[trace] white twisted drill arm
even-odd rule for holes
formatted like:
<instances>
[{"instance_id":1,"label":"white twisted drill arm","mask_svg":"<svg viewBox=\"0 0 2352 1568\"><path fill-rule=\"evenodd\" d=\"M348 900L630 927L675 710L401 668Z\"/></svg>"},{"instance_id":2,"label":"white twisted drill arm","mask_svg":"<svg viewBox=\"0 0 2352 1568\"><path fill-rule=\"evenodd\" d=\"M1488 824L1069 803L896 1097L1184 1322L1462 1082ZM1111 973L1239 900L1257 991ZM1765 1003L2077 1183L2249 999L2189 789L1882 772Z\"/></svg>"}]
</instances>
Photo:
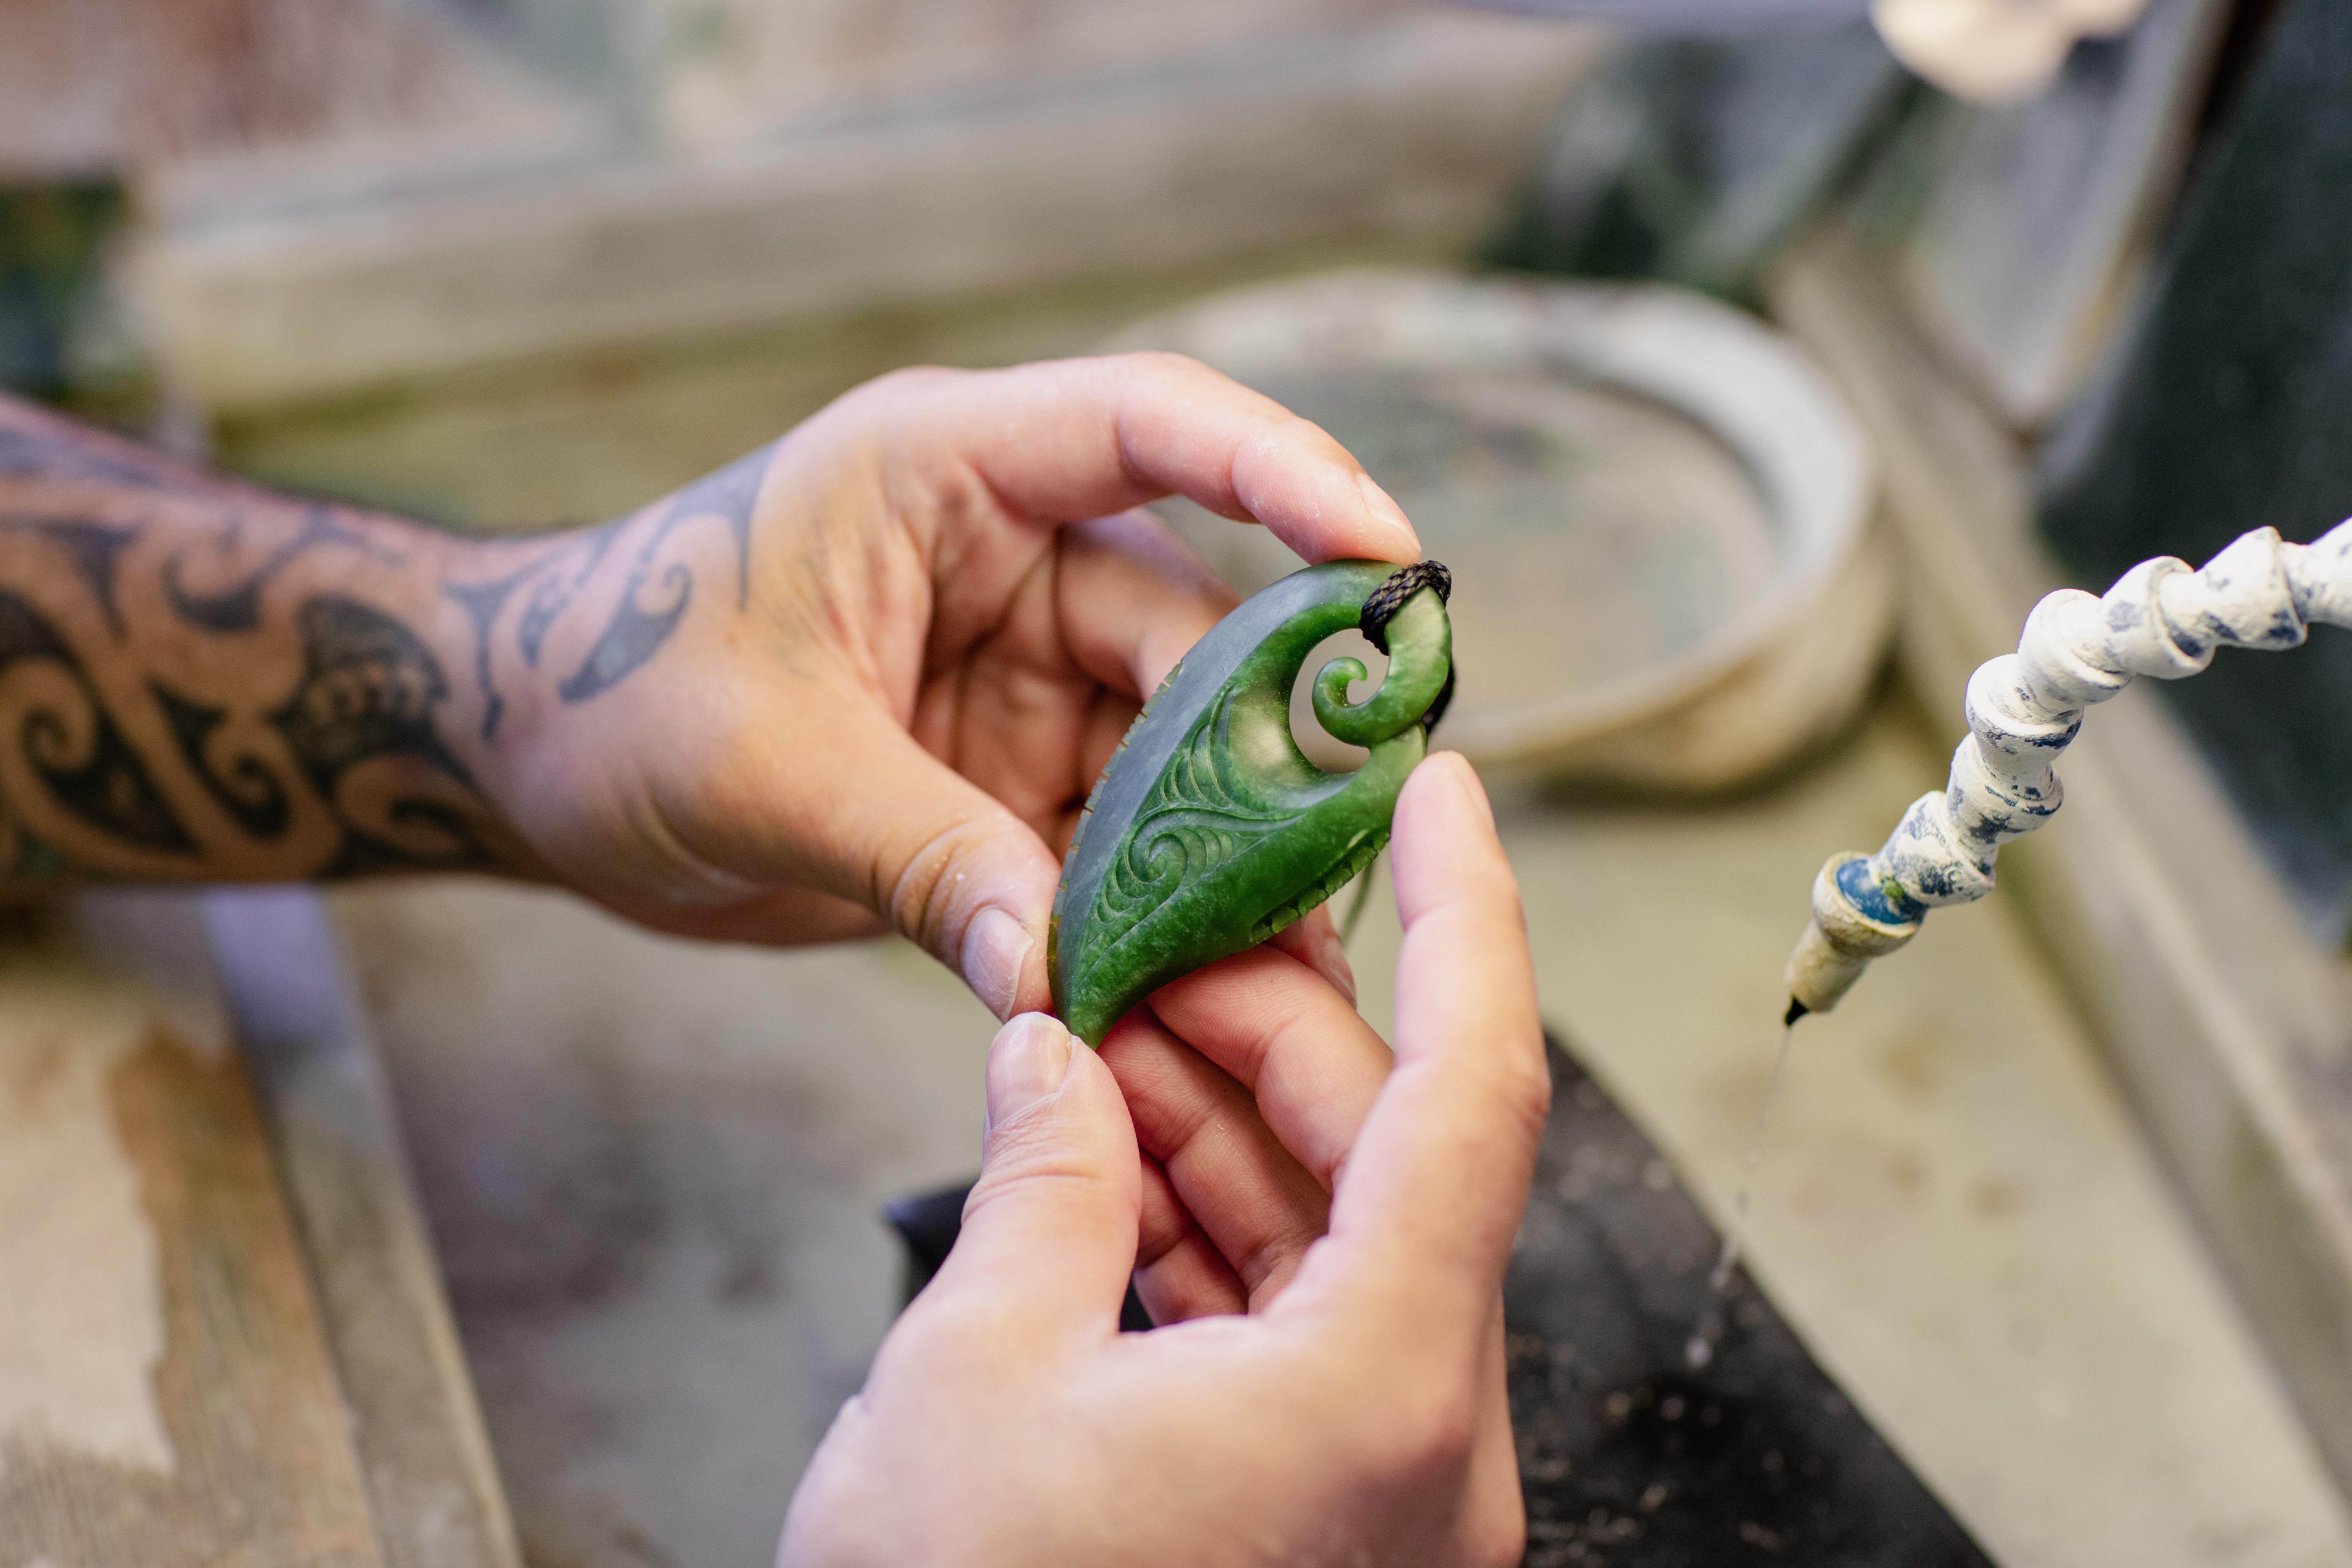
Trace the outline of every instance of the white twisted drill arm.
<instances>
[{"instance_id":1,"label":"white twisted drill arm","mask_svg":"<svg viewBox=\"0 0 2352 1568\"><path fill-rule=\"evenodd\" d=\"M1994 887L1994 861L2000 845L2039 826L2058 810L2063 795L2053 763L2079 731L2086 707L2112 697L2138 675L2170 680L2199 673L2221 645L2275 650L2301 645L2311 623L2352 626L2352 521L2305 546L2284 542L2273 528L2260 529L2235 540L2199 572L2172 557L2147 561L2126 572L2103 597L2067 588L2042 598L2027 620L2018 650L1981 664L1967 685L1966 715L1971 731L1956 752L1947 787L1916 800L1876 855L1840 854L1824 865L1812 889L1812 918L1788 964L1789 1019L1833 1008L1871 961L1907 943L1931 907L1979 900Z\"/></svg>"}]
</instances>

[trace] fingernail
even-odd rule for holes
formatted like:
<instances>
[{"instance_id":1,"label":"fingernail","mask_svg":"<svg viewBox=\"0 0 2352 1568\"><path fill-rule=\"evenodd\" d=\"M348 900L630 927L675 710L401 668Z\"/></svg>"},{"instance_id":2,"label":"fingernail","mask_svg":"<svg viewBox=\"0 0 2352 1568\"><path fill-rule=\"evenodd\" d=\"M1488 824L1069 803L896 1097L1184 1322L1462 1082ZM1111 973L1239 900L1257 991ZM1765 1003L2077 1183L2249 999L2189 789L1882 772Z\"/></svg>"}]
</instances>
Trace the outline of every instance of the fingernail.
<instances>
[{"instance_id":1,"label":"fingernail","mask_svg":"<svg viewBox=\"0 0 2352 1568\"><path fill-rule=\"evenodd\" d=\"M960 955L961 968L970 988L1001 1020L1010 1016L1018 1001L1023 973L1034 943L1027 930L1016 918L1001 909L992 907L982 910L970 922Z\"/></svg>"},{"instance_id":2,"label":"fingernail","mask_svg":"<svg viewBox=\"0 0 2352 1568\"><path fill-rule=\"evenodd\" d=\"M1344 945L1336 931L1327 929L1319 934L1317 967L1333 985L1343 993L1352 1005L1357 999L1356 981Z\"/></svg>"},{"instance_id":3,"label":"fingernail","mask_svg":"<svg viewBox=\"0 0 2352 1568\"><path fill-rule=\"evenodd\" d=\"M1400 542L1391 558L1403 562L1419 559L1420 550L1416 533L1398 503L1368 473L1359 470L1358 482L1368 516L1377 524L1396 531Z\"/></svg>"},{"instance_id":4,"label":"fingernail","mask_svg":"<svg viewBox=\"0 0 2352 1568\"><path fill-rule=\"evenodd\" d=\"M1453 786L1475 813L1490 827L1495 825L1491 803L1474 767L1462 753L1447 751L1432 753L1431 761L1438 762L1446 768Z\"/></svg>"},{"instance_id":5,"label":"fingernail","mask_svg":"<svg viewBox=\"0 0 2352 1568\"><path fill-rule=\"evenodd\" d=\"M1042 1013L1019 1016L1001 1028L989 1054L985 1078L988 1126L990 1131L1057 1093L1066 1075L1072 1056L1071 1037L1059 1022Z\"/></svg>"}]
</instances>

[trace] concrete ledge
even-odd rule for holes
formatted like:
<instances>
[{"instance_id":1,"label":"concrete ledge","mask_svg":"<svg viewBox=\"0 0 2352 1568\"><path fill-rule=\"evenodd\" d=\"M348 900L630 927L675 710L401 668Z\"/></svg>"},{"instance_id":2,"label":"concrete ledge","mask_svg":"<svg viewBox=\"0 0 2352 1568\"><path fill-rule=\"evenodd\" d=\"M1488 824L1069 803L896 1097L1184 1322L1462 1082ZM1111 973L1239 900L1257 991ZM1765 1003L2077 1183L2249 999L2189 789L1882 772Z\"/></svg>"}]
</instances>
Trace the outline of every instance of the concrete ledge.
<instances>
[{"instance_id":1,"label":"concrete ledge","mask_svg":"<svg viewBox=\"0 0 2352 1568\"><path fill-rule=\"evenodd\" d=\"M582 162L349 205L198 212L173 203L139 246L128 276L170 384L213 413L288 403L499 360L703 333L865 306L978 292L1133 266L1159 266L1326 234L1449 231L1468 237L1489 220L1528 162L1561 96L1598 47L1591 31L1504 17L1431 15L1296 37L1279 44L1061 86L1049 93L812 128L724 155Z\"/></svg>"}]
</instances>

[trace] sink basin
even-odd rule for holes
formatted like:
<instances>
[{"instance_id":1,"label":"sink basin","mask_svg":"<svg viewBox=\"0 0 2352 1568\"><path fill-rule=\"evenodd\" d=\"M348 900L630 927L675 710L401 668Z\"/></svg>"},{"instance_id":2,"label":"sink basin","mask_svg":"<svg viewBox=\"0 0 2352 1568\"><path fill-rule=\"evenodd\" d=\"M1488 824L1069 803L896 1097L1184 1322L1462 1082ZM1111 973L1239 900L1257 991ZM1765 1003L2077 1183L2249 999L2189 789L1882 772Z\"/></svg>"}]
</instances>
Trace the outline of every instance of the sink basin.
<instances>
[{"instance_id":1,"label":"sink basin","mask_svg":"<svg viewBox=\"0 0 2352 1568\"><path fill-rule=\"evenodd\" d=\"M1270 395L1340 438L1414 520L1429 553L1452 567L1459 690L1439 737L1493 775L1675 791L1719 790L1763 775L1850 718L1867 685L1890 625L1894 578L1887 546L1870 526L1871 478L1864 440L1833 391L1791 343L1741 312L1684 291L1368 269L1320 275L1223 293L1139 322L1111 346L1185 352ZM1237 590L1252 592L1297 565L1279 542L1173 501L1161 510Z\"/></svg>"}]
</instances>

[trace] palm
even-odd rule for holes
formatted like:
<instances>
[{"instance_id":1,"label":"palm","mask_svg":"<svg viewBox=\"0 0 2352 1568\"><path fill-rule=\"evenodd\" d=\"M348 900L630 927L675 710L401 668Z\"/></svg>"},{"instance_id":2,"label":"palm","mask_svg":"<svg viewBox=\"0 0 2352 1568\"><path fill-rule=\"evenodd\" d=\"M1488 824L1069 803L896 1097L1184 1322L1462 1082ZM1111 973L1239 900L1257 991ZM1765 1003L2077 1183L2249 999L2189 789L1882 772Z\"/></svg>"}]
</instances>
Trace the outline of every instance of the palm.
<instances>
[{"instance_id":1,"label":"palm","mask_svg":"<svg viewBox=\"0 0 2352 1568\"><path fill-rule=\"evenodd\" d=\"M1007 806L1058 856L1065 851L1087 794L1150 691L1189 644L1233 604L1234 595L1146 518L1129 516L1054 533L1045 550L1031 550L1025 538L1007 552L1028 557L1019 585L1008 595L978 596L945 584L934 625L983 626L978 634L949 639L928 636L924 667L903 721L922 748ZM1127 563L1120 545L1157 547L1185 577L1172 582L1160 640L1111 665L1102 656L1108 640L1087 608L1106 599L1100 579Z\"/></svg>"}]
</instances>

